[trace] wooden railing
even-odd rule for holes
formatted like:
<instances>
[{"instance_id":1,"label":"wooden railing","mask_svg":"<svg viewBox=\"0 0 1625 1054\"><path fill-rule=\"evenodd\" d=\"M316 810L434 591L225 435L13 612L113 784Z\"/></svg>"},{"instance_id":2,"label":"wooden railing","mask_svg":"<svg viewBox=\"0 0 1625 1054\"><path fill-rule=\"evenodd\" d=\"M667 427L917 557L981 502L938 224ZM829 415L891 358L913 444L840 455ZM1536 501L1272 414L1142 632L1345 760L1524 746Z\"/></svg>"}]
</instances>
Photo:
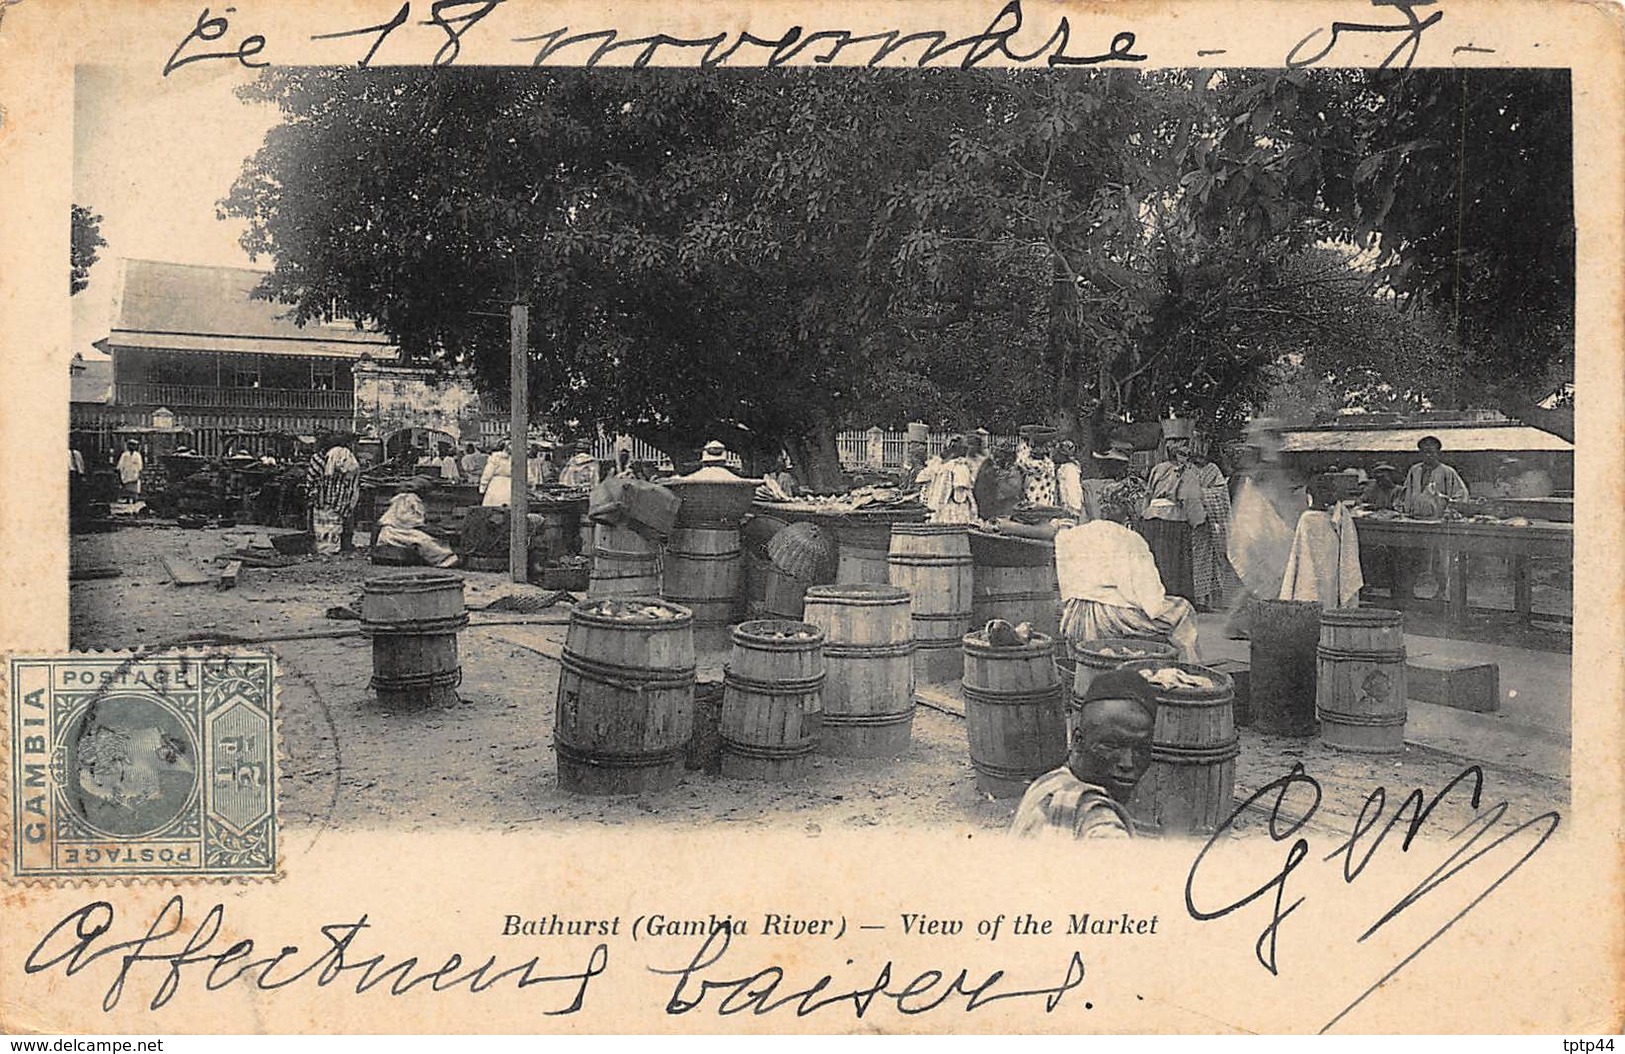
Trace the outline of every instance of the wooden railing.
<instances>
[{"instance_id":1,"label":"wooden railing","mask_svg":"<svg viewBox=\"0 0 1625 1054\"><path fill-rule=\"evenodd\" d=\"M116 383L114 389L114 400L116 404L164 406L174 409L187 407L340 411L351 412L355 406L353 391L209 386L142 383Z\"/></svg>"}]
</instances>

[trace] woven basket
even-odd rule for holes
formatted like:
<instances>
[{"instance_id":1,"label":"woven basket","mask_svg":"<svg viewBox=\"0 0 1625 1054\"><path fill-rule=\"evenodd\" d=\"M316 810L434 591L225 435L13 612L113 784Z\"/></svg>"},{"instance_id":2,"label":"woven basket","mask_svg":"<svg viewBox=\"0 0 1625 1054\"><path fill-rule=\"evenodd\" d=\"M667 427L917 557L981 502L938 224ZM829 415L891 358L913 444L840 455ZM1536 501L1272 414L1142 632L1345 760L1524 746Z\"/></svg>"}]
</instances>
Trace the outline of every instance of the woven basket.
<instances>
[{"instance_id":1,"label":"woven basket","mask_svg":"<svg viewBox=\"0 0 1625 1054\"><path fill-rule=\"evenodd\" d=\"M741 540L747 552L766 559L768 554L768 545L773 537L789 525L785 520L757 513L750 516L741 527Z\"/></svg>"},{"instance_id":2,"label":"woven basket","mask_svg":"<svg viewBox=\"0 0 1625 1054\"><path fill-rule=\"evenodd\" d=\"M833 583L836 579L839 562L839 548L834 535L826 529L810 523L797 523L788 526L774 535L768 544L767 551L772 563L782 571L806 583L817 585Z\"/></svg>"}]
</instances>

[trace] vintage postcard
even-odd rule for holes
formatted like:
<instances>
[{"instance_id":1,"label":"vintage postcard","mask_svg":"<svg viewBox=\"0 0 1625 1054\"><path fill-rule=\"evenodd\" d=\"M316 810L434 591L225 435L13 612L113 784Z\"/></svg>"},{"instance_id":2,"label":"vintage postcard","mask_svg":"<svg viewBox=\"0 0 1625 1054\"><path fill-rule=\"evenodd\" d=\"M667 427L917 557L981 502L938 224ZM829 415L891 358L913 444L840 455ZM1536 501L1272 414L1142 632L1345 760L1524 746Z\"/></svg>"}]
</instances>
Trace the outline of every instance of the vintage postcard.
<instances>
[{"instance_id":1,"label":"vintage postcard","mask_svg":"<svg viewBox=\"0 0 1625 1054\"><path fill-rule=\"evenodd\" d=\"M0 8L0 458L5 722L0 1027L6 1034L353 1033L1507 1033L1603 1038L1625 1030L1625 532L1625 11L1613 3L1434 0L588 4L567 0L13 1Z\"/></svg>"}]
</instances>

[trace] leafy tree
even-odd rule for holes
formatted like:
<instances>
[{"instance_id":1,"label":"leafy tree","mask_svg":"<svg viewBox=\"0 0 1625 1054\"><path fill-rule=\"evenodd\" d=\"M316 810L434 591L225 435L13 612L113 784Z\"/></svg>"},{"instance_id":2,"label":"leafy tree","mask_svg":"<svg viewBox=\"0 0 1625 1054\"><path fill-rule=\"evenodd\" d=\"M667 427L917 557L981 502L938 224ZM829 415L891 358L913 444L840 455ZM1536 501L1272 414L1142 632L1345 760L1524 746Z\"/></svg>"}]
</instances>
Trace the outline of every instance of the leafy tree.
<instances>
[{"instance_id":1,"label":"leafy tree","mask_svg":"<svg viewBox=\"0 0 1625 1054\"><path fill-rule=\"evenodd\" d=\"M1518 414L1574 375L1574 222L1572 189L1572 104L1567 70L1486 70L1310 71L1232 75L1221 93L1224 125L1220 136L1191 147L1190 203L1209 236L1246 226L1258 238L1340 237L1367 251L1372 286L1394 293L1404 306L1429 306L1446 319L1464 362L1442 402L1490 404Z\"/></svg>"},{"instance_id":2,"label":"leafy tree","mask_svg":"<svg viewBox=\"0 0 1625 1054\"><path fill-rule=\"evenodd\" d=\"M88 286L89 271L98 260L98 250L108 244L99 232L103 217L80 205L74 204L71 211L70 273L70 295L75 295Z\"/></svg>"}]
</instances>

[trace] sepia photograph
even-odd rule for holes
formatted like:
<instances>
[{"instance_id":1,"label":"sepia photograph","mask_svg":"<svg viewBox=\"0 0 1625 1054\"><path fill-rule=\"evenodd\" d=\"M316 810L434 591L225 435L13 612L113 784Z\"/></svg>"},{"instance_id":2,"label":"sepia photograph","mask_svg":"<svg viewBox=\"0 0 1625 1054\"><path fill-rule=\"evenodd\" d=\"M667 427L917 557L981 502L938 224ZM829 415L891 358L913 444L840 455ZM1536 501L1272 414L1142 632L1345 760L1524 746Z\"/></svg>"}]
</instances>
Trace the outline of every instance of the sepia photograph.
<instances>
[{"instance_id":1,"label":"sepia photograph","mask_svg":"<svg viewBox=\"0 0 1625 1054\"><path fill-rule=\"evenodd\" d=\"M1035 834L1246 835L1266 814L1234 807L1302 758L1326 787L1357 788L1397 762L1440 785L1472 765L1533 814L1568 806L1575 463L1573 140L1566 70L1111 71L282 69L243 75L215 138L175 121L170 144L128 142L132 115L160 105L107 67L76 70L70 642L77 648L266 645L282 671L282 821L368 826L611 824L918 828L945 824Z\"/></svg>"},{"instance_id":2,"label":"sepia photograph","mask_svg":"<svg viewBox=\"0 0 1625 1054\"><path fill-rule=\"evenodd\" d=\"M0 170L31 189L0 204L0 340L13 382L1 396L7 733L0 1031L22 1035L482 1033L1585 1034L1598 1043L1622 1028L1621 663L1625 165L1625 20L1577 2L1276 3L1268 19L1219 2L1084 9L1062 2L630 6L607 13L547 0L128 7L80 0L52 19L30 3L0 8Z\"/></svg>"}]
</instances>

